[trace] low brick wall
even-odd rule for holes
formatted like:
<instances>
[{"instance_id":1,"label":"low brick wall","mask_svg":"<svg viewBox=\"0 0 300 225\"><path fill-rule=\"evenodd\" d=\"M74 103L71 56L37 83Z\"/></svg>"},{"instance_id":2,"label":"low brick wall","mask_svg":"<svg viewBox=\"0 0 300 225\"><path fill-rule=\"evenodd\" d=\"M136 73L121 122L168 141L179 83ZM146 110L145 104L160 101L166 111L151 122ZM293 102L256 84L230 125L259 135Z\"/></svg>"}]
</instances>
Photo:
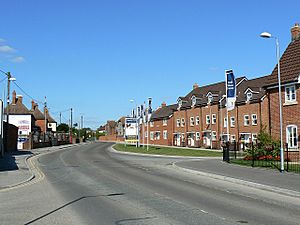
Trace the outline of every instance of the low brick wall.
<instances>
[{"instance_id":1,"label":"low brick wall","mask_svg":"<svg viewBox=\"0 0 300 225\"><path fill-rule=\"evenodd\" d=\"M124 141L124 137L119 137L115 135L107 135L105 136L100 136L99 139L101 141L107 141L118 142L122 142Z\"/></svg>"}]
</instances>

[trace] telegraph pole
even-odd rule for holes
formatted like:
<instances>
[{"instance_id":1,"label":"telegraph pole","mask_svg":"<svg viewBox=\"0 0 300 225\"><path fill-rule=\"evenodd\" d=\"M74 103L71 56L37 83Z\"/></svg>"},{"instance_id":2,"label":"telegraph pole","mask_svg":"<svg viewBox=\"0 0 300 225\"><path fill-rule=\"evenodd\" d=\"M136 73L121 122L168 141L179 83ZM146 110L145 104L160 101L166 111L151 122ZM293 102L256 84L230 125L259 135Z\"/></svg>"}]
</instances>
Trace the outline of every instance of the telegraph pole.
<instances>
[{"instance_id":1,"label":"telegraph pole","mask_svg":"<svg viewBox=\"0 0 300 225\"><path fill-rule=\"evenodd\" d=\"M6 151L8 151L8 145L9 133L8 135L9 128L8 130L9 124L9 114L10 98L10 88L11 76L10 72L8 72L6 73L8 81L7 82L7 102L6 119L6 123L7 121L6 128Z\"/></svg>"}]
</instances>

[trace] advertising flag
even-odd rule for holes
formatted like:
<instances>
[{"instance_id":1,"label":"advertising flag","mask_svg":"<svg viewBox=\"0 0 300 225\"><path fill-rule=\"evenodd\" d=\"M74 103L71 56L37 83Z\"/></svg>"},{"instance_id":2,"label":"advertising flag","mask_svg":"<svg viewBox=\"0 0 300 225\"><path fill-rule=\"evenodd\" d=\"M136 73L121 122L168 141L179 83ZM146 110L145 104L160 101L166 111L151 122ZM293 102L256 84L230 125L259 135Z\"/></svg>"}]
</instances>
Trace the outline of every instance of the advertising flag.
<instances>
[{"instance_id":1,"label":"advertising flag","mask_svg":"<svg viewBox=\"0 0 300 225\"><path fill-rule=\"evenodd\" d=\"M225 71L226 79L226 106L228 111L230 111L234 109L235 108L236 94L236 85L235 78L233 72L233 70L227 70Z\"/></svg>"}]
</instances>

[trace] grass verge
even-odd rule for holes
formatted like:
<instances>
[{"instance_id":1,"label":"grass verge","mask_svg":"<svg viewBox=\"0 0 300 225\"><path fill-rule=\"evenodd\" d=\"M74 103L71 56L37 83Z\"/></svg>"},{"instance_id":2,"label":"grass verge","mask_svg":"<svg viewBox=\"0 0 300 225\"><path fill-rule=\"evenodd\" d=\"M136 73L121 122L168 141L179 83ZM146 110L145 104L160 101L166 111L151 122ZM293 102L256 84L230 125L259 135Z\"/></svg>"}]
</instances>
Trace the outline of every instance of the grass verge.
<instances>
[{"instance_id":1,"label":"grass verge","mask_svg":"<svg viewBox=\"0 0 300 225\"><path fill-rule=\"evenodd\" d=\"M140 153L147 154L166 155L175 156L182 156L203 157L221 157L223 152L219 152L207 150L194 149L196 150L191 149L179 148L164 147L156 146L149 146L148 152L146 146L145 148L141 147L137 148L135 146L129 145L125 146L124 144L117 144L112 147L117 151L126 152Z\"/></svg>"}]
</instances>

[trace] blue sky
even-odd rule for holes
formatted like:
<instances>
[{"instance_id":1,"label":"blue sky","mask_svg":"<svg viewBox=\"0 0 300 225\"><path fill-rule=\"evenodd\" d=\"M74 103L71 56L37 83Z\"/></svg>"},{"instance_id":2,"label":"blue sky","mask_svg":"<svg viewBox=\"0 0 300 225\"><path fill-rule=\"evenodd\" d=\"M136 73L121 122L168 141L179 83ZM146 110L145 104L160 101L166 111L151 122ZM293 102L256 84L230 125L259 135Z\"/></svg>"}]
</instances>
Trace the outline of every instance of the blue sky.
<instances>
[{"instance_id":1,"label":"blue sky","mask_svg":"<svg viewBox=\"0 0 300 225\"><path fill-rule=\"evenodd\" d=\"M84 115L85 126L95 128L109 119L117 120L120 116L128 114L133 106L128 100L133 99L140 105L150 95L156 108L163 100L169 104L174 103L178 96L182 96L190 91L194 82L203 85L224 80L224 70L233 69L236 76L245 75L249 78L270 74L276 63L274 40L259 39L260 32L267 31L280 38L281 54L290 42L290 29L296 22L300 22L299 10L300 2L295 0L277 1L266 0L222 1L212 0L208 1L144 0L112 0L108 1L76 0L57 1L11 0L1 2L0 25L0 69L11 72L17 79L17 84L27 93L25 94L13 83L11 89L16 89L17 93L23 95L25 104L29 107L31 99L28 95L42 102L45 95L54 119L59 119L59 112L63 110L62 122L68 122L69 115L66 109L74 108L74 120L79 121L80 114ZM5 89L5 81L0 83L1 97ZM1 73L0 80L5 77Z\"/></svg>"}]
</instances>

